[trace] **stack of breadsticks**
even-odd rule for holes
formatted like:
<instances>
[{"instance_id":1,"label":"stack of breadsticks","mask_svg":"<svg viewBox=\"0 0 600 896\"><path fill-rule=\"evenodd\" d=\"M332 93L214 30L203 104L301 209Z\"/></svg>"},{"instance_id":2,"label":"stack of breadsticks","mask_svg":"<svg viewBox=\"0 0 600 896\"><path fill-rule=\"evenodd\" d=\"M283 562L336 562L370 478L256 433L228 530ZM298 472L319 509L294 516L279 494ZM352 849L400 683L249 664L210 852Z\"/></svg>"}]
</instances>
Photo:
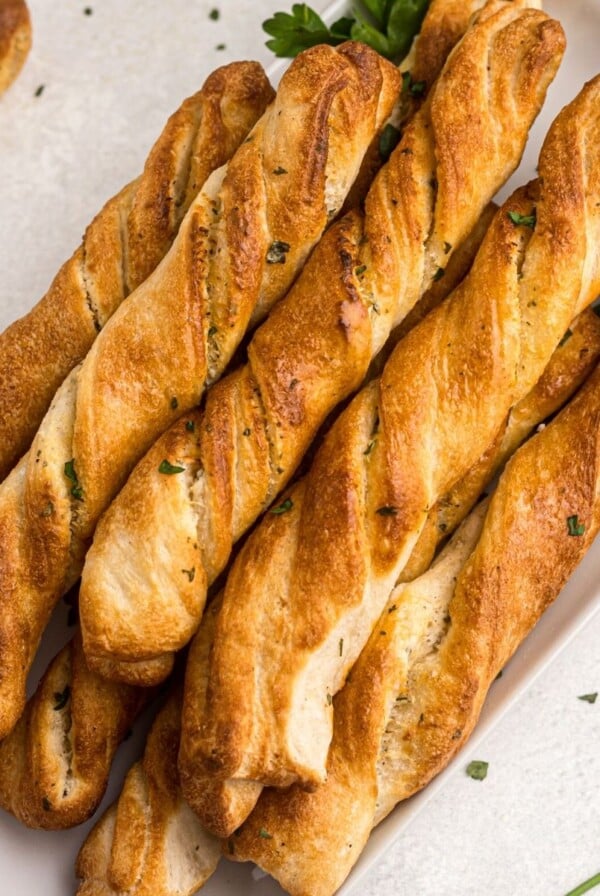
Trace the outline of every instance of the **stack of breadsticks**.
<instances>
[{"instance_id":1,"label":"stack of breadsticks","mask_svg":"<svg viewBox=\"0 0 600 896\"><path fill-rule=\"evenodd\" d=\"M221 855L257 862L295 896L329 896L343 883L374 825L440 770L469 736L490 683L581 559L598 528L596 503L600 322L587 307L600 291L600 80L594 81L556 119L540 155L539 176L495 211L489 201L515 168L565 47L562 27L527 0L433 1L404 68L406 76L363 44L313 48L290 65L273 102L263 73L250 63L221 70L169 121L140 178L107 204L34 312L0 336L0 376L7 468L31 445L0 487L0 576L5 600L0 626L0 804L31 827L64 828L89 817L102 797L116 747L192 637L185 677L177 670L140 762L131 769L120 798L93 830L79 857L80 894L192 894L211 875ZM53 661L35 693L25 705L26 678L51 611L81 574L81 629ZM403 134L389 160L377 159L381 133L391 115ZM49 363L31 367L30 389L16 389L18 365L40 349ZM205 607L210 588L227 568L235 544L267 510L241 548L216 598ZM472 510L484 489L516 450L493 497ZM582 391L547 428L516 451L537 426L563 406L585 382ZM56 308L64 314L65 340L49 333L47 322ZM284 494L315 440L312 461ZM541 533L545 547L543 562L532 563ZM335 408L361 389L333 423ZM242 363L217 383L234 356ZM581 441L576 455L568 449L574 431ZM240 354L244 335L265 317Z\"/></svg>"}]
</instances>

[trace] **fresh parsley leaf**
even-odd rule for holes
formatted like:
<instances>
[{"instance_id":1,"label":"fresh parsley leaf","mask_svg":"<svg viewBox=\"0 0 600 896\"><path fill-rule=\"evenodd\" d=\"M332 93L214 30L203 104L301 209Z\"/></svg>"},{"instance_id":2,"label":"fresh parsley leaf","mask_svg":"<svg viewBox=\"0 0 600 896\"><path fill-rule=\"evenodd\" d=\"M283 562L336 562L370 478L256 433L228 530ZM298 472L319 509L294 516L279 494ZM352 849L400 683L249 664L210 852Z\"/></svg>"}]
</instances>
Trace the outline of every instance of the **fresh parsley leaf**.
<instances>
[{"instance_id":1,"label":"fresh parsley leaf","mask_svg":"<svg viewBox=\"0 0 600 896\"><path fill-rule=\"evenodd\" d=\"M487 776L489 765L488 761L474 760L467 765L466 772L473 780L484 780Z\"/></svg>"},{"instance_id":2,"label":"fresh parsley leaf","mask_svg":"<svg viewBox=\"0 0 600 896\"><path fill-rule=\"evenodd\" d=\"M598 697L598 692L594 692L587 694L581 695L577 698L580 700L586 702L590 704L595 704Z\"/></svg>"},{"instance_id":3,"label":"fresh parsley leaf","mask_svg":"<svg viewBox=\"0 0 600 896\"><path fill-rule=\"evenodd\" d=\"M518 225L526 226L532 229L535 227L536 221L536 214L535 210L531 215L521 215L520 213L513 211L509 211L507 214L508 217L515 226L520 226Z\"/></svg>"},{"instance_id":4,"label":"fresh parsley leaf","mask_svg":"<svg viewBox=\"0 0 600 896\"><path fill-rule=\"evenodd\" d=\"M567 528L569 536L574 536L578 537L583 535L585 532L585 525L578 520L578 515L573 515L567 518Z\"/></svg>"},{"instance_id":5,"label":"fresh parsley leaf","mask_svg":"<svg viewBox=\"0 0 600 896\"><path fill-rule=\"evenodd\" d=\"M263 839L273 839L273 835L272 835L267 831L263 828L262 827L259 831L259 837Z\"/></svg>"},{"instance_id":6,"label":"fresh parsley leaf","mask_svg":"<svg viewBox=\"0 0 600 896\"><path fill-rule=\"evenodd\" d=\"M294 3L291 13L279 12L263 23L263 29L271 38L266 44L279 57L294 57L307 48L323 43L335 46L349 39L364 42L388 58L399 61L406 55L423 19L429 0L362 0L356 4L351 17L343 17L328 27L318 14L305 3Z\"/></svg>"},{"instance_id":7,"label":"fresh parsley leaf","mask_svg":"<svg viewBox=\"0 0 600 896\"><path fill-rule=\"evenodd\" d=\"M162 474L169 475L173 475L178 474L185 471L185 467L173 465L165 458L158 467L158 471Z\"/></svg>"},{"instance_id":8,"label":"fresh parsley leaf","mask_svg":"<svg viewBox=\"0 0 600 896\"><path fill-rule=\"evenodd\" d=\"M600 884L600 872L594 876L567 893L566 896L581 896Z\"/></svg>"}]
</instances>

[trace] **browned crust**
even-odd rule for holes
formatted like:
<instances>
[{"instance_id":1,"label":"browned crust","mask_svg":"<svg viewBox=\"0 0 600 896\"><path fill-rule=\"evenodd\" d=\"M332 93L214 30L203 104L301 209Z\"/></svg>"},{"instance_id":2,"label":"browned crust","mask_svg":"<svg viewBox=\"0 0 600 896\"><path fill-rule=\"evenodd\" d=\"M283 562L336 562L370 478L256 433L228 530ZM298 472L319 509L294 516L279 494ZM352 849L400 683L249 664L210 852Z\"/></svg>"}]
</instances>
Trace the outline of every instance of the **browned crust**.
<instances>
[{"instance_id":1,"label":"browned crust","mask_svg":"<svg viewBox=\"0 0 600 896\"><path fill-rule=\"evenodd\" d=\"M469 276L453 295L401 342L388 363L380 382L361 392L328 433L302 486L292 491L293 508L284 516L268 518L246 544L229 576L211 664L207 721L188 750L199 767L218 775L284 787L297 780L308 786L322 782L331 728L329 697L340 688L414 545L431 505L477 460L492 441L512 404L521 397L514 389L519 317L517 275L531 230L516 227L507 217L507 207L497 215ZM515 157L518 134L525 137L527 116L537 109L565 46L561 26L534 10L518 11L509 4L473 28L453 53L435 91L376 180L367 200L365 231L370 255L365 278L384 299L405 286L407 295L436 271L462 225L468 233L478 218L485 181L494 179L487 151L479 155L482 146L492 143ZM436 196L412 189L434 153L438 164ZM535 382L578 308L569 303L564 310L565 322L555 321L559 334L536 374ZM520 76L518 126L509 121L516 75ZM515 197L515 208L528 215L534 200L526 192ZM337 657L338 639L344 638L343 656ZM435 145L423 132L428 126L436 137ZM582 139L575 140L574 152L581 151ZM184 708L183 741L188 738ZM568 249L570 264L579 256ZM490 406L489 396L504 396ZM484 168L472 158L487 159ZM586 300L596 298L586 287Z\"/></svg>"},{"instance_id":2,"label":"browned crust","mask_svg":"<svg viewBox=\"0 0 600 896\"><path fill-rule=\"evenodd\" d=\"M103 519L87 561L82 590L82 618L86 650L92 663L113 663L111 674L119 678L129 675L126 663L138 661L130 673L154 681L152 668L143 669L144 661L184 645L194 628L193 605L201 612L207 584L223 569L234 542L285 485L327 414L361 382L374 352L380 349L391 328L409 310L476 221L476 209L452 226L454 246L429 244L437 173L435 131L442 146L447 142L444 103L435 101L436 119L427 107L407 131L404 142L374 184L367 202L367 218L355 211L332 228L318 246L288 297L275 309L249 346L249 366L217 386L208 399L205 414L189 417L195 431L187 434L181 423L152 449ZM541 97L535 89L506 129L516 143L498 165L504 175L508 154L515 164L528 126ZM441 89L447 100L474 53L480 60L486 81L488 44L478 39L464 47ZM464 130L463 164L477 169L482 126L478 120L471 136ZM531 52L531 33L539 39L539 57L547 58L547 38L538 36L538 15L524 27L526 51ZM167 481L157 473L162 458L186 468L185 476ZM444 294L458 267L450 261L449 269L427 300L429 307ZM151 562L162 550L163 541L168 544L172 565L157 575ZM166 624L146 625L136 607L153 605ZM502 70L498 76L506 91L505 103L513 112L511 79ZM438 190L437 203L443 208L458 204L458 196L441 197ZM482 185L479 208L499 184ZM487 108L483 117L490 132L495 125L494 111ZM185 581L184 569L197 571L193 583ZM126 545L119 536L124 527L131 535ZM504 24L517 12L506 10ZM163 506L170 523L162 524ZM498 52L504 59L504 42Z\"/></svg>"},{"instance_id":3,"label":"browned crust","mask_svg":"<svg viewBox=\"0 0 600 896\"><path fill-rule=\"evenodd\" d=\"M149 155L142 175L110 200L87 228L82 244L59 271L45 296L34 308L0 335L0 478L4 478L15 463L24 454L57 388L72 368L85 356L100 329L128 294L149 275L170 247L186 209L210 173L228 160L274 96L273 92L259 63L232 63L211 74L200 91L185 101L171 117ZM0 11L25 4L2 3Z\"/></svg>"},{"instance_id":4,"label":"browned crust","mask_svg":"<svg viewBox=\"0 0 600 896\"><path fill-rule=\"evenodd\" d=\"M266 790L249 820L233 840L233 849L225 853L240 861L253 860L275 877L292 896L329 896L338 889L357 859L376 818L381 819L378 773L386 778L385 812L426 785L467 741L478 718L487 692L497 675L557 595L590 546L600 527L600 372L598 368L588 382L558 418L520 449L509 463L490 504L477 545L460 574L449 607L449 616L441 642L406 673L407 654L394 593L343 691L335 699L335 731L328 762L328 781L312 795L295 786L287 793ZM404 702L395 705L393 757L382 752L387 721L397 698ZM570 537L566 520L575 513L586 531L579 537ZM272 839L262 837L260 831L268 831Z\"/></svg>"},{"instance_id":5,"label":"browned crust","mask_svg":"<svg viewBox=\"0 0 600 896\"><path fill-rule=\"evenodd\" d=\"M180 730L181 691L174 686L166 703L155 719L146 744L143 758L130 769L118 801L101 818L83 845L77 860L76 875L81 881L77 893L81 896L182 896L192 896L214 872L220 857L219 841L204 832L183 800L179 789L176 762Z\"/></svg>"},{"instance_id":6,"label":"browned crust","mask_svg":"<svg viewBox=\"0 0 600 896\"><path fill-rule=\"evenodd\" d=\"M0 93L4 92L13 82L16 78L24 64L31 47L32 37L31 21L28 8L24 0L0 0Z\"/></svg>"},{"instance_id":7,"label":"browned crust","mask_svg":"<svg viewBox=\"0 0 600 896\"><path fill-rule=\"evenodd\" d=\"M0 522L0 534L8 530L0 550L3 560L2 592L16 596L0 624L5 649L3 686L13 694L24 686L24 677L51 607L81 570L84 551L98 519L136 461L163 430L199 399L208 378L219 376L254 313L263 314L285 291L329 220L329 188L335 186L339 204L367 144L392 102L400 78L396 69L366 46L347 44L337 50L327 47L314 48L297 59L282 80L278 96L225 170L219 171L192 204L168 256L107 323L81 366L71 372L59 390L20 469L26 473L0 491L0 508L10 503ZM291 240L285 264L271 264L267 257L273 237ZM3 735L23 704L2 699ZM284 159L296 188L290 191L275 170ZM39 557L44 557L42 584L37 584ZM9 635L12 627L19 628L26 644ZM44 511L51 504L60 514ZM67 477L77 475L76 487Z\"/></svg>"},{"instance_id":8,"label":"browned crust","mask_svg":"<svg viewBox=\"0 0 600 896\"><path fill-rule=\"evenodd\" d=\"M29 827L53 830L71 827L84 821L92 815L104 794L114 753L136 717L151 696L151 692L107 682L88 669L78 634L53 660L15 728L0 744L0 805Z\"/></svg>"}]
</instances>

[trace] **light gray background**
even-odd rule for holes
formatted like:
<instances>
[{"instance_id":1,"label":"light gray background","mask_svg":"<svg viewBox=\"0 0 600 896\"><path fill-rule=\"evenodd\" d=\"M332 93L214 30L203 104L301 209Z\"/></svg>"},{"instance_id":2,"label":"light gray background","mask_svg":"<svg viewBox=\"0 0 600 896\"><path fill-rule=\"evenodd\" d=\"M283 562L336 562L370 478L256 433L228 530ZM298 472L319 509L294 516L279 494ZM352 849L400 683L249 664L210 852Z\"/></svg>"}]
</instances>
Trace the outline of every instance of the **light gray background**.
<instances>
[{"instance_id":1,"label":"light gray background","mask_svg":"<svg viewBox=\"0 0 600 896\"><path fill-rule=\"evenodd\" d=\"M85 226L107 198L140 171L150 145L182 98L195 91L212 67L235 58L253 57L269 63L259 23L272 11L289 8L292 0L89 0L31 0L35 35L33 52L18 82L0 101L0 326L4 326L41 296L58 267L78 243ZM365 896L489 894L493 896L560 896L600 868L600 700L594 707L578 700L577 695L600 689L600 617L596 617L524 696L476 750L476 757L490 761L489 777L483 783L470 780L462 770L472 755L467 747L462 764L355 891ZM55 896L70 892L70 865L83 833L45 835L26 832L3 814L0 818L0 893ZM586 73L591 75L600 42L600 0L553 0L548 8L584 18L587 37L579 35L568 61L574 91ZM234 883L221 890L235 896L255 889ZM219 6L222 18L216 23L207 17L212 6ZM46 85L41 98L32 96L40 83ZM91 17L83 14L85 4L94 8ZM327 3L315 0L314 7L322 10Z\"/></svg>"}]
</instances>

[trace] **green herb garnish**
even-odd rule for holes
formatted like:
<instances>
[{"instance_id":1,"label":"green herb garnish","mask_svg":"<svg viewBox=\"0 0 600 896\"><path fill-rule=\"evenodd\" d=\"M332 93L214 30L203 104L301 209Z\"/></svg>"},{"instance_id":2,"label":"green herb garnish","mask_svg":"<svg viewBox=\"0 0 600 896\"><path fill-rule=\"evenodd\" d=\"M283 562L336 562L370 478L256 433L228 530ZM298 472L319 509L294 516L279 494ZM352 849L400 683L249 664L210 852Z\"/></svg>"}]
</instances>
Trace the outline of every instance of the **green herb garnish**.
<instances>
[{"instance_id":1,"label":"green herb garnish","mask_svg":"<svg viewBox=\"0 0 600 896\"><path fill-rule=\"evenodd\" d=\"M44 508L41 512L41 517L45 518L49 517L53 515L55 510L54 505L52 501L48 501Z\"/></svg>"},{"instance_id":2,"label":"green herb garnish","mask_svg":"<svg viewBox=\"0 0 600 896\"><path fill-rule=\"evenodd\" d=\"M83 501L83 489L79 482L75 469L75 463L73 458L72 460L66 462L64 466L64 474L73 484L70 493L77 501Z\"/></svg>"},{"instance_id":3,"label":"green herb garnish","mask_svg":"<svg viewBox=\"0 0 600 896\"><path fill-rule=\"evenodd\" d=\"M566 896L582 896L590 890L596 886L600 885L600 872L594 876L567 893Z\"/></svg>"},{"instance_id":4,"label":"green herb garnish","mask_svg":"<svg viewBox=\"0 0 600 896\"><path fill-rule=\"evenodd\" d=\"M329 26L306 3L294 3L291 13L279 12L263 23L263 29L271 38L266 44L278 57L293 57L307 48L323 43L335 46L349 39L360 41L367 44L389 59L400 61L407 53L415 35L418 31L430 0L362 0L357 2L351 16L342 17Z\"/></svg>"},{"instance_id":5,"label":"green herb garnish","mask_svg":"<svg viewBox=\"0 0 600 896\"><path fill-rule=\"evenodd\" d=\"M218 328L213 325L209 328L208 332L208 336L209 338L213 336L218 332Z\"/></svg>"},{"instance_id":6,"label":"green herb garnish","mask_svg":"<svg viewBox=\"0 0 600 896\"><path fill-rule=\"evenodd\" d=\"M45 88L45 84L40 84L37 88L34 93L35 98L39 98L42 94Z\"/></svg>"},{"instance_id":7,"label":"green herb garnish","mask_svg":"<svg viewBox=\"0 0 600 896\"><path fill-rule=\"evenodd\" d=\"M521 215L520 213L513 211L509 211L507 214L512 223L517 226L521 225L534 229L536 222L536 214L535 210L531 215Z\"/></svg>"},{"instance_id":8,"label":"green herb garnish","mask_svg":"<svg viewBox=\"0 0 600 896\"><path fill-rule=\"evenodd\" d=\"M193 433L195 430L195 425L194 421L190 420L188 420L187 422L186 420L185 428L187 432Z\"/></svg>"},{"instance_id":9,"label":"green herb garnish","mask_svg":"<svg viewBox=\"0 0 600 896\"><path fill-rule=\"evenodd\" d=\"M344 642L343 638L339 640L339 652L340 658L343 654L343 648Z\"/></svg>"},{"instance_id":10,"label":"green herb garnish","mask_svg":"<svg viewBox=\"0 0 600 896\"><path fill-rule=\"evenodd\" d=\"M398 144L401 138L401 131L392 124L387 124L382 131L379 142L379 153L381 158L385 163L389 159L393 151Z\"/></svg>"},{"instance_id":11,"label":"green herb garnish","mask_svg":"<svg viewBox=\"0 0 600 896\"><path fill-rule=\"evenodd\" d=\"M328 706L331 706L333 701L330 693L327 693L326 697Z\"/></svg>"},{"instance_id":12,"label":"green herb garnish","mask_svg":"<svg viewBox=\"0 0 600 896\"><path fill-rule=\"evenodd\" d=\"M367 265L362 265L355 268L355 272L354 272L357 277L359 277L365 273L367 269Z\"/></svg>"},{"instance_id":13,"label":"green herb garnish","mask_svg":"<svg viewBox=\"0 0 600 896\"><path fill-rule=\"evenodd\" d=\"M171 409L176 410L178 407L178 400L176 397L172 397L170 404L171 408Z\"/></svg>"},{"instance_id":14,"label":"green herb garnish","mask_svg":"<svg viewBox=\"0 0 600 896\"><path fill-rule=\"evenodd\" d=\"M169 475L173 475L181 473L185 471L185 467L173 465L166 459L164 459L159 466L158 471L162 474Z\"/></svg>"},{"instance_id":15,"label":"green herb garnish","mask_svg":"<svg viewBox=\"0 0 600 896\"><path fill-rule=\"evenodd\" d=\"M262 827L259 831L259 837L263 839L273 839L273 836L267 831L263 828Z\"/></svg>"},{"instance_id":16,"label":"green herb garnish","mask_svg":"<svg viewBox=\"0 0 600 896\"><path fill-rule=\"evenodd\" d=\"M487 775L489 764L488 762L479 760L473 760L467 765L466 772L473 780L484 780Z\"/></svg>"},{"instance_id":17,"label":"green herb garnish","mask_svg":"<svg viewBox=\"0 0 600 896\"><path fill-rule=\"evenodd\" d=\"M226 49L226 45L223 43L219 44L217 44L215 48L218 51L222 51Z\"/></svg>"},{"instance_id":18,"label":"green herb garnish","mask_svg":"<svg viewBox=\"0 0 600 896\"><path fill-rule=\"evenodd\" d=\"M585 694L578 697L579 700L586 702L593 705L596 701L598 696L598 692L592 692L594 693Z\"/></svg>"},{"instance_id":19,"label":"green herb garnish","mask_svg":"<svg viewBox=\"0 0 600 896\"><path fill-rule=\"evenodd\" d=\"M287 174L288 172L286 169L281 166L278 166L273 172L274 175L279 176Z\"/></svg>"},{"instance_id":20,"label":"green herb garnish","mask_svg":"<svg viewBox=\"0 0 600 896\"><path fill-rule=\"evenodd\" d=\"M70 697L71 691L70 686L67 684L62 692L55 692L53 696L55 701L53 708L56 711L62 710L66 705Z\"/></svg>"},{"instance_id":21,"label":"green herb garnish","mask_svg":"<svg viewBox=\"0 0 600 896\"><path fill-rule=\"evenodd\" d=\"M194 581L196 572L195 567L194 567L190 569L182 569L181 572L187 576L190 583Z\"/></svg>"},{"instance_id":22,"label":"green herb garnish","mask_svg":"<svg viewBox=\"0 0 600 896\"><path fill-rule=\"evenodd\" d=\"M573 515L567 518L567 524L568 534L571 536L582 536L585 532L585 525L578 520L578 515Z\"/></svg>"},{"instance_id":23,"label":"green herb garnish","mask_svg":"<svg viewBox=\"0 0 600 896\"><path fill-rule=\"evenodd\" d=\"M217 8L212 8L209 14L209 19L213 21L215 21L219 20L220 16L220 10Z\"/></svg>"},{"instance_id":24,"label":"green herb garnish","mask_svg":"<svg viewBox=\"0 0 600 896\"><path fill-rule=\"evenodd\" d=\"M418 81L413 81L411 73L407 71L402 73L402 89L404 93L410 93L411 95L416 97L421 96L425 93L427 84L424 80Z\"/></svg>"},{"instance_id":25,"label":"green herb garnish","mask_svg":"<svg viewBox=\"0 0 600 896\"><path fill-rule=\"evenodd\" d=\"M284 264L286 261L286 257L291 247L287 242L276 240L270 246L266 256L266 260L268 264Z\"/></svg>"},{"instance_id":26,"label":"green herb garnish","mask_svg":"<svg viewBox=\"0 0 600 896\"><path fill-rule=\"evenodd\" d=\"M285 513L289 511L293 508L293 502L291 498L287 498L285 501L276 507L272 508L270 512L276 515L280 515Z\"/></svg>"}]
</instances>

